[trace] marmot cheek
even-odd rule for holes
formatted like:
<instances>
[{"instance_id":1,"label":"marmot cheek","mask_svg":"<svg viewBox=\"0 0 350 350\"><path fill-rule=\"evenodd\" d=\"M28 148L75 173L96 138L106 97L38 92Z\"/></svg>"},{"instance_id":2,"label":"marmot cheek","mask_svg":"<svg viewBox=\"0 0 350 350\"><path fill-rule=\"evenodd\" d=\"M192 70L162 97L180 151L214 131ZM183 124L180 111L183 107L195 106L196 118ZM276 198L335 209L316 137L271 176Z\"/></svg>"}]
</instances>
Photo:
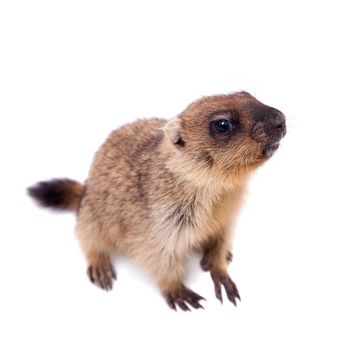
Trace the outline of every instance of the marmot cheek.
<instances>
[{"instance_id":1,"label":"marmot cheek","mask_svg":"<svg viewBox=\"0 0 350 350\"><path fill-rule=\"evenodd\" d=\"M252 129L252 134L251 132L252 138L252 139L260 143L263 143L268 141L268 137L267 136L264 128L264 124L261 122L257 122Z\"/></svg>"}]
</instances>

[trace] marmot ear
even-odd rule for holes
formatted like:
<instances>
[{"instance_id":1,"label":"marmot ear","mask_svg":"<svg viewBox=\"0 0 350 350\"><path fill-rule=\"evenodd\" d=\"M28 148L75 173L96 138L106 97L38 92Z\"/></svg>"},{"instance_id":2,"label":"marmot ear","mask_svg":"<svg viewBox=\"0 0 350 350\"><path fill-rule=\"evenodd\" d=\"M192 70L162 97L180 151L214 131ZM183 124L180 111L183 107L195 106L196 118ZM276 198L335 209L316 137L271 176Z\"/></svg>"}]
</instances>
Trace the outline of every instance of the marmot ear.
<instances>
[{"instance_id":1,"label":"marmot ear","mask_svg":"<svg viewBox=\"0 0 350 350\"><path fill-rule=\"evenodd\" d=\"M180 118L177 118L170 120L163 128L165 134L171 143L180 148L182 148L185 146L185 142L183 139L183 132L181 124L181 120Z\"/></svg>"}]
</instances>

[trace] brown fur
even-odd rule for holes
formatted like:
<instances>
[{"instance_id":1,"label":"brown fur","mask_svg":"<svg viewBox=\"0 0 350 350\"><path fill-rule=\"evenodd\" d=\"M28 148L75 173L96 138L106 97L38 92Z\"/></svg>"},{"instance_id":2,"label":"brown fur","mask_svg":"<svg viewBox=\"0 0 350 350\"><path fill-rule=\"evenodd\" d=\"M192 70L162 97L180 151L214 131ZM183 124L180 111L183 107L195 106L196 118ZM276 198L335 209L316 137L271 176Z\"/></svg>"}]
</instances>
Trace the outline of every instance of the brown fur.
<instances>
[{"instance_id":1,"label":"brown fur","mask_svg":"<svg viewBox=\"0 0 350 350\"><path fill-rule=\"evenodd\" d=\"M28 189L28 194L36 200L39 205L53 209L57 210L61 210L76 211L79 209L81 200L83 196L85 190L85 186L76 181L68 179L55 179L53 180L40 182L33 186Z\"/></svg>"},{"instance_id":2,"label":"brown fur","mask_svg":"<svg viewBox=\"0 0 350 350\"><path fill-rule=\"evenodd\" d=\"M88 260L90 280L103 288L111 289L115 273L109 257L112 252L122 252L132 257L155 278L171 307L187 310L189 305L196 308L200 307L200 297L182 284L187 258L192 251L203 251L202 268L211 272L214 283L216 296L221 300L221 284L225 289L228 297L234 304L239 296L237 289L227 273L227 265L232 256L230 252L231 239L230 228L237 216L246 184L253 171L266 161L270 148L270 144L276 144L285 134L284 116L278 111L263 104L247 93L241 92L236 94L207 97L192 103L183 113L169 122L162 119L141 120L122 127L113 132L95 156L77 218L76 232ZM223 118L233 120L236 126L234 132L223 135L216 133L212 124Z\"/></svg>"}]
</instances>

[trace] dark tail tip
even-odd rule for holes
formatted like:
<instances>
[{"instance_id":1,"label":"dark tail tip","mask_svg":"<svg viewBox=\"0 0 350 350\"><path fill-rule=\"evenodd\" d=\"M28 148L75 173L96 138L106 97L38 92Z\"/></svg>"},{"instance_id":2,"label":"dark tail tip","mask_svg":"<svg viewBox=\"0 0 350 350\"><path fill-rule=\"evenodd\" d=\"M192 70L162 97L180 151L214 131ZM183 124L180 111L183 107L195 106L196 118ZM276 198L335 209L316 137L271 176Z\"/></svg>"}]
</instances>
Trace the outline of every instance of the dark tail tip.
<instances>
[{"instance_id":1,"label":"dark tail tip","mask_svg":"<svg viewBox=\"0 0 350 350\"><path fill-rule=\"evenodd\" d=\"M54 180L40 182L27 189L27 194L37 201L39 205L49 208L59 210L78 210L80 203L82 197L84 192L84 185L76 181L68 179L52 179Z\"/></svg>"}]
</instances>

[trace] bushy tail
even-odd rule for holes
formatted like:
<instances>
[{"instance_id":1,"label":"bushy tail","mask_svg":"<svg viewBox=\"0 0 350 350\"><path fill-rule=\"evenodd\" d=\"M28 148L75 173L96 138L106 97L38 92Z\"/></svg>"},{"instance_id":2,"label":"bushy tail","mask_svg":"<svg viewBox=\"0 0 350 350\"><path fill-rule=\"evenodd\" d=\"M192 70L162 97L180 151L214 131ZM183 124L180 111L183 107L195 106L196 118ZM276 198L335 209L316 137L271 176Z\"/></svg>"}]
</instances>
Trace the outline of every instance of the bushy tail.
<instances>
[{"instance_id":1,"label":"bushy tail","mask_svg":"<svg viewBox=\"0 0 350 350\"><path fill-rule=\"evenodd\" d=\"M76 181L68 179L52 179L54 180L40 182L27 189L29 195L37 201L41 206L57 210L76 211L79 209L80 203L85 191L85 186L82 184Z\"/></svg>"}]
</instances>

